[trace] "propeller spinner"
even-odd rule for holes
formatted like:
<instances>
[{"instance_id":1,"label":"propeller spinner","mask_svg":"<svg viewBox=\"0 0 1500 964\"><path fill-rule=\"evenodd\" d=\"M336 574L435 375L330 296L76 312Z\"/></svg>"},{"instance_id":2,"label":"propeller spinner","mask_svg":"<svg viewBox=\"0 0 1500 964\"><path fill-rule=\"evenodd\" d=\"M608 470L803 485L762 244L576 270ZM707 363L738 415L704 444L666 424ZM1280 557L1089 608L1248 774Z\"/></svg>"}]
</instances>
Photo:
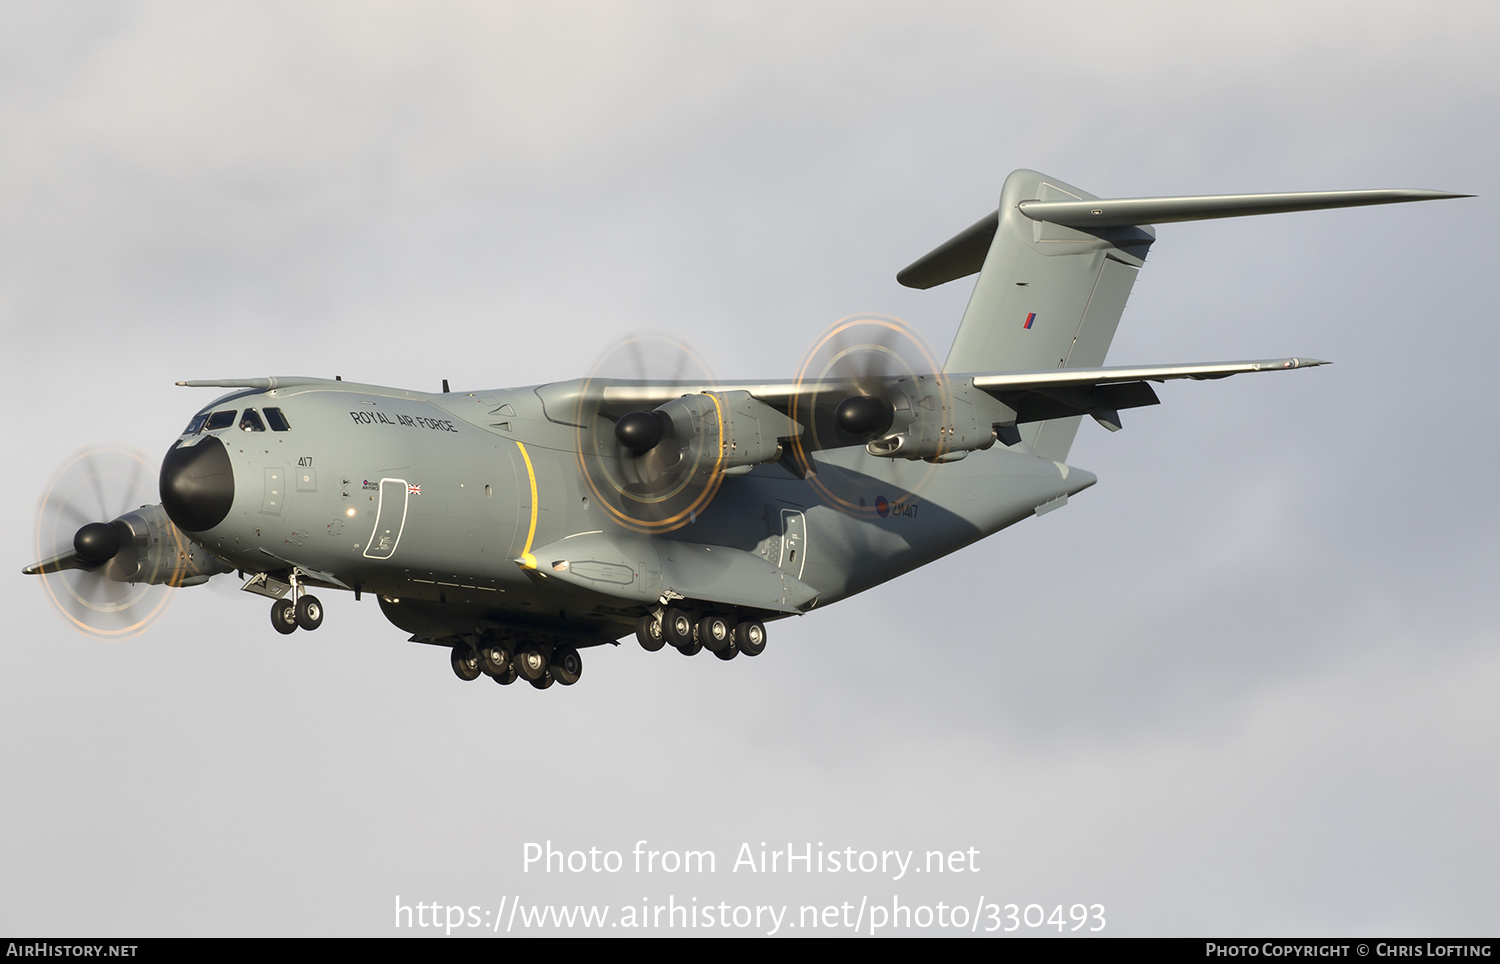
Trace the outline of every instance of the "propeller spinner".
<instances>
[{"instance_id":1,"label":"propeller spinner","mask_svg":"<svg viewBox=\"0 0 1500 964\"><path fill-rule=\"evenodd\" d=\"M644 533L670 532L691 523L709 504L723 479L720 442L725 418L716 400L700 392L716 383L703 361L684 343L664 336L629 336L610 348L580 389L576 440L580 470L594 497L619 524ZM663 383L698 386L652 410L620 410L605 398L605 388L620 378L635 384Z\"/></svg>"},{"instance_id":2,"label":"propeller spinner","mask_svg":"<svg viewBox=\"0 0 1500 964\"><path fill-rule=\"evenodd\" d=\"M830 505L854 515L877 515L879 505L914 494L927 480L935 466L926 463L896 470L902 478L903 490L870 490L869 475L857 469L860 456L813 458L813 453L826 449L843 450L875 444L919 415L947 412L949 401L941 364L923 337L898 318L871 315L846 317L832 326L813 344L796 375L800 390L793 398L791 417L808 426L806 441L800 436L792 442L792 461Z\"/></svg>"}]
</instances>

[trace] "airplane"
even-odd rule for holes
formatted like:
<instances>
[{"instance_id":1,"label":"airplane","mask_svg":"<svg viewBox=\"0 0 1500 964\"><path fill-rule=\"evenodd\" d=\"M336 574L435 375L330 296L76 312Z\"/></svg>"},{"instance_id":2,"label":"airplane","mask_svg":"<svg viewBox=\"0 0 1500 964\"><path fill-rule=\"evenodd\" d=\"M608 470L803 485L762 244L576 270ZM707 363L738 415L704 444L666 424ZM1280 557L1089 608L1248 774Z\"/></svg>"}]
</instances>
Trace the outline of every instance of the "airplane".
<instances>
[{"instance_id":1,"label":"airplane","mask_svg":"<svg viewBox=\"0 0 1500 964\"><path fill-rule=\"evenodd\" d=\"M1046 174L1019 169L1005 180L997 209L898 273L901 284L924 290L978 273L977 281L945 361L896 319L848 318L823 335L792 380L762 382L590 377L519 388L429 393L309 376L182 381L179 385L233 390L197 411L166 454L158 474L160 502L94 522L79 507L53 507L54 530L83 521L64 550L23 569L24 574L79 580L52 594L79 628L106 636L94 616L135 603L96 602L112 585L186 587L237 571L246 591L272 599L270 621L278 633L317 630L325 611L313 588L374 595L385 617L415 642L446 648L459 679L572 685L583 673L580 651L634 635L644 650L754 657L767 647L767 623L810 612L877 586L1034 515L1050 513L1097 480L1065 460L1084 415L1116 432L1122 410L1158 404L1152 383L1314 367L1326 362L1296 357L1252 361L1105 367L1105 357L1157 224L1468 196L1424 189L1103 199ZM150 617L125 616L132 633Z\"/></svg>"}]
</instances>

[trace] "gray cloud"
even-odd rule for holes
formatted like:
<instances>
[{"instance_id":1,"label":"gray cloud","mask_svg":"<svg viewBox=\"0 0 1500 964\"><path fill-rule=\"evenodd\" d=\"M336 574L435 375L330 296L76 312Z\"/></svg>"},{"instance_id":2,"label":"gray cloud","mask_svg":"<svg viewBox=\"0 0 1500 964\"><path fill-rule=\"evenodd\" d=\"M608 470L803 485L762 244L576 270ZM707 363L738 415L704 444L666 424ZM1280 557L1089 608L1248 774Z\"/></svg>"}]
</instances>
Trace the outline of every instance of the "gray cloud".
<instances>
[{"instance_id":1,"label":"gray cloud","mask_svg":"<svg viewBox=\"0 0 1500 964\"><path fill-rule=\"evenodd\" d=\"M8 4L0 58L0 310L17 495L3 523L16 568L33 560L30 501L71 450L113 438L157 452L206 398L173 380L287 372L422 387L516 385L581 374L624 331L675 331L727 378L790 374L817 333L839 316L870 309L909 318L940 349L951 339L968 289L909 292L893 272L986 212L1010 168L1034 166L1106 195L1411 186L1480 193L1477 200L1163 227L1110 356L1120 364L1307 354L1337 362L1315 371L1165 388L1116 435L1085 425L1071 458L1101 479L1068 506L825 612L779 625L765 657L726 665L622 648L593 654L581 686L543 694L457 684L438 651L406 644L369 603L336 598L320 634L276 637L253 596L183 590L162 623L142 638L100 644L61 625L35 582L13 574L5 592L13 630L0 658L0 765L6 773L0 900L23 930L63 934L392 934L394 899L494 906L500 898L640 905L642 898L830 903L896 894L910 902L1105 903L1111 934L1484 934L1495 927L1483 857L1494 850L1495 664L1487 602L1498 526L1483 489L1495 470L1489 366L1498 346L1480 260L1493 187L1496 15L1456 3L1418 13L1402 5L1017 9L980 5L216 5L141 4L75 10ZM903 880L728 873L738 846L977 849L981 872ZM521 844L549 839L559 847L713 849L722 863L714 877L523 874Z\"/></svg>"}]
</instances>

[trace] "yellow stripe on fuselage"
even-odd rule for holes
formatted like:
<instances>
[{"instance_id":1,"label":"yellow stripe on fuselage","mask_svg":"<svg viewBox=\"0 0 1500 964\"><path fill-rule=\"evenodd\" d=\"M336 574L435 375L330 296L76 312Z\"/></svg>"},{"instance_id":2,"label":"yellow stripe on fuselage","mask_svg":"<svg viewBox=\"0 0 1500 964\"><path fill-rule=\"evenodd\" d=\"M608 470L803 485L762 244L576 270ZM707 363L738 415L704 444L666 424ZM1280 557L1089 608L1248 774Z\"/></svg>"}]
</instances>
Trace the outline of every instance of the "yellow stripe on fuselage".
<instances>
[{"instance_id":1,"label":"yellow stripe on fuselage","mask_svg":"<svg viewBox=\"0 0 1500 964\"><path fill-rule=\"evenodd\" d=\"M522 558L528 568L536 569L535 559L530 555L536 531L538 511L537 483L534 468L525 447L520 441L516 443L524 461L528 475L530 494L530 514L529 527L522 553Z\"/></svg>"}]
</instances>

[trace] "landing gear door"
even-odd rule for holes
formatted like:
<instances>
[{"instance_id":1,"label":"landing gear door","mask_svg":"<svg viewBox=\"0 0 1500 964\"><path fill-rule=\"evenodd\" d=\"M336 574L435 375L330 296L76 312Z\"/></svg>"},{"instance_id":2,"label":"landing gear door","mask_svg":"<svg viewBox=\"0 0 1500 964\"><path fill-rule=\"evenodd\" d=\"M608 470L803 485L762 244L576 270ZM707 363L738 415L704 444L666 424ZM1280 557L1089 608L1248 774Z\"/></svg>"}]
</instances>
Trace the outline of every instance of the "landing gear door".
<instances>
[{"instance_id":1,"label":"landing gear door","mask_svg":"<svg viewBox=\"0 0 1500 964\"><path fill-rule=\"evenodd\" d=\"M380 483L379 500L374 528L363 555L369 559L389 559L396 551L405 523L409 490L408 483L403 479L383 478Z\"/></svg>"}]
</instances>

